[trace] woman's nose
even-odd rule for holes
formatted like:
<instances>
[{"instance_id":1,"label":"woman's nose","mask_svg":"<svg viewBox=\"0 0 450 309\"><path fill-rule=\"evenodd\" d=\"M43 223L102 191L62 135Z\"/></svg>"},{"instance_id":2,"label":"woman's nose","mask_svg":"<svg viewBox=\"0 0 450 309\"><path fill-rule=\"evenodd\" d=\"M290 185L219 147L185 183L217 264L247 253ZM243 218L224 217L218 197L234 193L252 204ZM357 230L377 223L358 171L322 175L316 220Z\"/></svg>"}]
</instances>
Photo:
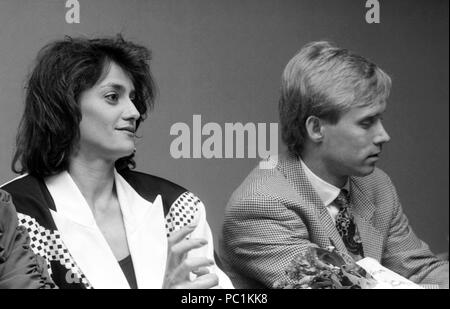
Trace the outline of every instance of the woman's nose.
<instances>
[{"instance_id":1,"label":"woman's nose","mask_svg":"<svg viewBox=\"0 0 450 309\"><path fill-rule=\"evenodd\" d=\"M127 99L127 108L125 112L124 118L129 119L133 119L135 120L139 119L140 115L140 114L135 105L131 99Z\"/></svg>"}]
</instances>

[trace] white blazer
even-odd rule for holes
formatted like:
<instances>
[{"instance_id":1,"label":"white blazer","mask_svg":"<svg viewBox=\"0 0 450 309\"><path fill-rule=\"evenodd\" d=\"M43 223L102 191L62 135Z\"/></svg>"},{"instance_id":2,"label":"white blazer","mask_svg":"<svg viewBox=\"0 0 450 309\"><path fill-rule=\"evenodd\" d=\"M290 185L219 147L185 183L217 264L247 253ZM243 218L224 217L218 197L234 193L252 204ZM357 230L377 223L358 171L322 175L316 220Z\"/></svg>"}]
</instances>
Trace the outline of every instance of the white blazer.
<instances>
[{"instance_id":1,"label":"white blazer","mask_svg":"<svg viewBox=\"0 0 450 309\"><path fill-rule=\"evenodd\" d=\"M104 288L127 289L129 285L125 276L96 222L92 212L85 199L68 172L63 172L57 175L46 178L45 183L54 201L57 211L50 210L52 217L64 243L75 261L93 288ZM138 288L161 288L164 278L167 256L167 232L161 195L157 196L153 202L148 201L139 195L134 189L120 174L115 171L115 181L118 198L123 217L129 249L133 262ZM204 238L209 242L206 246L190 251L189 256L204 256L214 260L214 253L213 238L206 218L204 205L200 201L195 220L199 223L191 235L193 237ZM233 286L229 278L216 266L212 266L210 270L219 276L219 285L224 288L232 288Z\"/></svg>"}]
</instances>

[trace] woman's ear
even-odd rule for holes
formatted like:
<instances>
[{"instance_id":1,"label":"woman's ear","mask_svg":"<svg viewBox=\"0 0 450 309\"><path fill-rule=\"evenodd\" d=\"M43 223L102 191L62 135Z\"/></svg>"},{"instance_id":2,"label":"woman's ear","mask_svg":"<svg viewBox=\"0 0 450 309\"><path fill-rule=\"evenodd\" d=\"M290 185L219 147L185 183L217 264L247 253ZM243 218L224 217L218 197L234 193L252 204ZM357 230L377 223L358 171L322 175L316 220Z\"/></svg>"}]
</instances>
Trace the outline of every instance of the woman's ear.
<instances>
[{"instance_id":1,"label":"woman's ear","mask_svg":"<svg viewBox=\"0 0 450 309\"><path fill-rule=\"evenodd\" d=\"M322 120L319 118L315 116L310 116L306 119L305 124L307 133L309 138L312 142L317 143L321 142L323 138L323 127Z\"/></svg>"}]
</instances>

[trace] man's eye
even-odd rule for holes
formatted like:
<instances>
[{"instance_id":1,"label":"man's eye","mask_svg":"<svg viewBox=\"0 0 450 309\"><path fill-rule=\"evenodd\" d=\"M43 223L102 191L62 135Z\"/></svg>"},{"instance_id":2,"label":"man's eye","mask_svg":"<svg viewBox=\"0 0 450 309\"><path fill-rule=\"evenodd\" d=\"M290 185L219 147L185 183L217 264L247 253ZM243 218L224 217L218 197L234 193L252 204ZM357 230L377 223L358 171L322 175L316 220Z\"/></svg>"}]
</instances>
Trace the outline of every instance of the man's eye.
<instances>
[{"instance_id":1,"label":"man's eye","mask_svg":"<svg viewBox=\"0 0 450 309\"><path fill-rule=\"evenodd\" d=\"M373 119L368 119L361 121L360 124L362 127L367 128L373 125L374 121Z\"/></svg>"}]
</instances>

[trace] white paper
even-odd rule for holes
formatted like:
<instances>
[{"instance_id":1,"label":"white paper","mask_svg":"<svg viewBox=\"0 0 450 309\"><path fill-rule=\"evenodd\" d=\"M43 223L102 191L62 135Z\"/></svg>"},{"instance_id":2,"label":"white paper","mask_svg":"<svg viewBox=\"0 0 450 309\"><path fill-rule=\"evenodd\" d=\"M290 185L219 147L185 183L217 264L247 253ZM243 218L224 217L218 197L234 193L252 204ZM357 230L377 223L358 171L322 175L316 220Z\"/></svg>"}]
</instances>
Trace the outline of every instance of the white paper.
<instances>
[{"instance_id":1,"label":"white paper","mask_svg":"<svg viewBox=\"0 0 450 309\"><path fill-rule=\"evenodd\" d=\"M378 282L374 289L423 289L422 287L396 273L381 265L379 262L372 258L367 257L356 262L356 263L363 268Z\"/></svg>"}]
</instances>

